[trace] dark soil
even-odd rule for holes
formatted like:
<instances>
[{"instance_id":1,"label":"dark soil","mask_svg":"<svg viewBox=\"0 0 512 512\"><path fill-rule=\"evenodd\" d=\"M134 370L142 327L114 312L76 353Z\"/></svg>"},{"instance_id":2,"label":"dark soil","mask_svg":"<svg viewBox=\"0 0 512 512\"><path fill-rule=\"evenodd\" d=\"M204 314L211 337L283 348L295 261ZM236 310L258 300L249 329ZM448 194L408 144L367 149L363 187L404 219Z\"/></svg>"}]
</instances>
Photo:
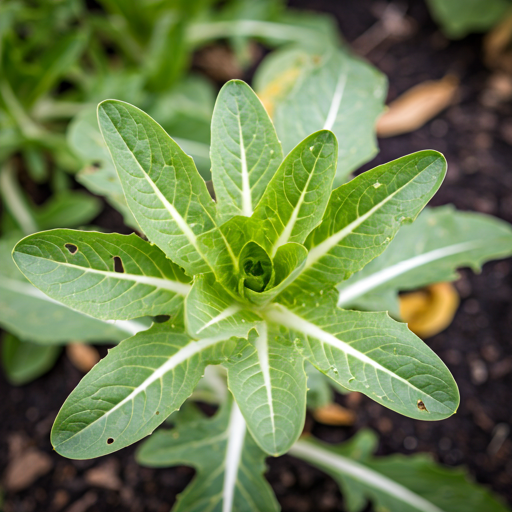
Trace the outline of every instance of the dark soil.
<instances>
[{"instance_id":1,"label":"dark soil","mask_svg":"<svg viewBox=\"0 0 512 512\"><path fill-rule=\"evenodd\" d=\"M371 427L381 434L378 454L428 452L438 460L450 466L465 465L476 480L489 486L512 504L512 442L510 435L500 446L495 436L512 424L511 399L512 377L512 264L511 259L487 264L479 276L464 270L457 285L462 301L454 322L446 331L428 340L429 346L440 355L453 373L461 391L461 405L458 413L448 420L433 423L410 420L388 410L360 395L338 396L336 400L357 412L357 425L348 428L323 426L308 418L308 427L313 434L329 442L343 442L362 427ZM491 73L481 62L481 36L472 36L458 42L449 42L442 37L421 0L410 0L408 13L416 22L416 32L404 41L387 40L366 57L390 77L389 100L418 83L428 79L438 79L449 73L456 73L462 81L459 102L416 132L380 141L380 153L364 170L420 149L435 149L444 153L449 163L448 178L431 204L436 205L452 203L461 209L490 213L512 223L512 103L488 102L485 98ZM52 469L26 490L5 495L5 512L59 511L82 512L89 510L166 512L193 476L193 470L183 467L160 470L141 468L133 461L134 446L100 460L70 461L51 452L49 433L52 422L61 404L82 377L63 355L51 372L36 382L20 388L12 388L0 375L0 468L6 468L9 449L14 453L24 441L51 456ZM268 477L285 512L343 511L341 496L335 483L320 472L289 456L269 461ZM337 17L341 31L350 43L362 34L377 20L373 14L379 3L369 0L293 0L291 5L333 13ZM91 468L101 467L110 477L111 491L91 484ZM120 218L104 212L99 222L121 232Z\"/></svg>"}]
</instances>

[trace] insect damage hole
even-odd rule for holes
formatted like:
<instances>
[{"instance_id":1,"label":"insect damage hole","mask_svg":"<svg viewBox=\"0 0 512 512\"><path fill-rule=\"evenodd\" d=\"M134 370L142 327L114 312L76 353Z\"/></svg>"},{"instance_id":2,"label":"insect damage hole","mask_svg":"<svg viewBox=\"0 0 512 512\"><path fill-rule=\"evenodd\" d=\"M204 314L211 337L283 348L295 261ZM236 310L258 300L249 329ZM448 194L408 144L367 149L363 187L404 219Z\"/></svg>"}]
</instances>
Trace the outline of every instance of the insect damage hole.
<instances>
[{"instance_id":1,"label":"insect damage hole","mask_svg":"<svg viewBox=\"0 0 512 512\"><path fill-rule=\"evenodd\" d=\"M115 256L113 257L114 261L114 268L115 272L122 273L124 273L125 272L123 264L121 259L119 256Z\"/></svg>"},{"instance_id":2,"label":"insect damage hole","mask_svg":"<svg viewBox=\"0 0 512 512\"><path fill-rule=\"evenodd\" d=\"M428 411L423 401L422 400L418 400L417 402L417 406L419 410L428 412Z\"/></svg>"},{"instance_id":3,"label":"insect damage hole","mask_svg":"<svg viewBox=\"0 0 512 512\"><path fill-rule=\"evenodd\" d=\"M78 247L75 245L70 243L66 243L65 246L66 249L73 255L78 251Z\"/></svg>"},{"instance_id":4,"label":"insect damage hole","mask_svg":"<svg viewBox=\"0 0 512 512\"><path fill-rule=\"evenodd\" d=\"M157 315L153 317L154 322L157 323L164 323L170 320L170 315Z\"/></svg>"},{"instance_id":5,"label":"insect damage hole","mask_svg":"<svg viewBox=\"0 0 512 512\"><path fill-rule=\"evenodd\" d=\"M114 439L112 438L108 438L107 440L107 444L110 445L114 443Z\"/></svg>"}]
</instances>

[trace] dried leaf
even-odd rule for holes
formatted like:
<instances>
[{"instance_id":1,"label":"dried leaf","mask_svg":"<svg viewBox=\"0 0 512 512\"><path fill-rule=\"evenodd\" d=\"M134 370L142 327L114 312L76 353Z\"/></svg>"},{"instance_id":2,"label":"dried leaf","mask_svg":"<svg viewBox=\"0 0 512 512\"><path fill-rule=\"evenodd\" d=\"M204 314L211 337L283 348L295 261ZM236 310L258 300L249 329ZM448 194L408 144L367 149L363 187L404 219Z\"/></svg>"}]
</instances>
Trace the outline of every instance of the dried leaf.
<instances>
[{"instance_id":1,"label":"dried leaf","mask_svg":"<svg viewBox=\"0 0 512 512\"><path fill-rule=\"evenodd\" d=\"M5 473L4 482L5 489L11 492L17 492L27 488L40 477L49 472L52 466L52 462L49 455L34 448L30 448L12 459L7 468Z\"/></svg>"},{"instance_id":2,"label":"dried leaf","mask_svg":"<svg viewBox=\"0 0 512 512\"><path fill-rule=\"evenodd\" d=\"M79 343L73 343L66 346L66 353L72 364L79 370L84 373L86 373L91 370L93 366L99 362L100 358L98 351L94 347Z\"/></svg>"},{"instance_id":3,"label":"dried leaf","mask_svg":"<svg viewBox=\"0 0 512 512\"><path fill-rule=\"evenodd\" d=\"M115 460L109 460L97 467L92 468L85 473L85 479L91 486L95 486L111 490L120 490L122 486L122 482L118 475L119 467Z\"/></svg>"},{"instance_id":4,"label":"dried leaf","mask_svg":"<svg viewBox=\"0 0 512 512\"><path fill-rule=\"evenodd\" d=\"M379 137L389 137L413 131L419 128L451 104L458 89L458 79L451 74L438 81L427 81L413 87L391 103L388 109L377 121L377 133Z\"/></svg>"},{"instance_id":5,"label":"dried leaf","mask_svg":"<svg viewBox=\"0 0 512 512\"><path fill-rule=\"evenodd\" d=\"M500 69L508 73L512 73L512 13L507 17L485 36L484 41L484 61L488 67Z\"/></svg>"},{"instance_id":6,"label":"dried leaf","mask_svg":"<svg viewBox=\"0 0 512 512\"><path fill-rule=\"evenodd\" d=\"M409 329L422 338L428 338L444 330L452 321L459 304L459 298L454 286L450 283L438 283L421 290L400 296L400 314L403 320L408 323Z\"/></svg>"},{"instance_id":7,"label":"dried leaf","mask_svg":"<svg viewBox=\"0 0 512 512\"><path fill-rule=\"evenodd\" d=\"M504 103L512 99L512 77L501 71L499 71L492 74L487 81L485 88L482 93L480 99L481 103L486 107L495 108Z\"/></svg>"},{"instance_id":8,"label":"dried leaf","mask_svg":"<svg viewBox=\"0 0 512 512\"><path fill-rule=\"evenodd\" d=\"M332 403L325 406L317 408L313 412L313 416L315 420L326 425L347 426L353 425L356 419L355 413L351 410L347 409L336 403Z\"/></svg>"},{"instance_id":9,"label":"dried leaf","mask_svg":"<svg viewBox=\"0 0 512 512\"><path fill-rule=\"evenodd\" d=\"M204 48L196 54L194 62L198 67L202 69L215 80L224 81L235 78L241 78L243 75L243 70L237 61L235 56L231 49L225 46L213 45Z\"/></svg>"},{"instance_id":10,"label":"dried leaf","mask_svg":"<svg viewBox=\"0 0 512 512\"><path fill-rule=\"evenodd\" d=\"M70 507L66 509L66 512L86 512L96 503L98 499L98 495L93 491L89 491L83 495L80 499L73 503Z\"/></svg>"}]
</instances>

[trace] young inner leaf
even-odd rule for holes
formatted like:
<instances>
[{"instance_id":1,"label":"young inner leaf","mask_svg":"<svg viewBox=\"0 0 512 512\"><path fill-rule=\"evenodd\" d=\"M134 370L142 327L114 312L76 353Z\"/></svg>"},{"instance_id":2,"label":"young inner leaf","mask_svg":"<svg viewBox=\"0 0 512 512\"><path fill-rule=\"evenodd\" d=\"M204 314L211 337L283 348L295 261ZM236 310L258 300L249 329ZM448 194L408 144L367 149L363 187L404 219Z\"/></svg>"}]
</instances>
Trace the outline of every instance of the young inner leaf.
<instances>
[{"instance_id":1,"label":"young inner leaf","mask_svg":"<svg viewBox=\"0 0 512 512\"><path fill-rule=\"evenodd\" d=\"M263 248L254 242L248 242L242 250L239 261L243 274L243 286L257 292L263 291L271 279L273 267L272 262L270 258Z\"/></svg>"}]
</instances>

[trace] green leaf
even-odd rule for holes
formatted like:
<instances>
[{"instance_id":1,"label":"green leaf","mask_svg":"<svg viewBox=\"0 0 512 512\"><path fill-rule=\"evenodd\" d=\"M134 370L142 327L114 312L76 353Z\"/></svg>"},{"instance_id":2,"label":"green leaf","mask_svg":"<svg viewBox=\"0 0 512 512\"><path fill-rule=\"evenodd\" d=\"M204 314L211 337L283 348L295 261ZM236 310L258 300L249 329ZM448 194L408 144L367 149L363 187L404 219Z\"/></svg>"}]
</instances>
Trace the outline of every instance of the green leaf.
<instances>
[{"instance_id":1,"label":"green leaf","mask_svg":"<svg viewBox=\"0 0 512 512\"><path fill-rule=\"evenodd\" d=\"M331 445L312 439L298 441L290 452L294 456L300 458L321 469L337 481L343 493L348 512L360 512L367 508L367 502L371 501L376 509L389 510L397 512L505 512L509 510L486 489L471 480L465 469L444 467L436 463L429 454L419 454L407 456L397 454L383 457L372 457L377 441L372 431L362 430L346 443L337 445Z\"/></svg>"},{"instance_id":2,"label":"green leaf","mask_svg":"<svg viewBox=\"0 0 512 512\"><path fill-rule=\"evenodd\" d=\"M509 0L426 0L429 7L433 18L440 24L443 31L447 36L453 39L459 39L473 32L486 32L503 19L512 4Z\"/></svg>"},{"instance_id":3,"label":"green leaf","mask_svg":"<svg viewBox=\"0 0 512 512\"><path fill-rule=\"evenodd\" d=\"M284 66L271 66L268 62L265 67L265 87L258 89L258 93L266 106L268 100L272 107L274 123L285 153L314 131L325 129L333 131L339 141L337 181L341 183L349 173L373 157L377 152L375 129L376 120L383 110L387 87L385 76L369 64L338 49L331 49L320 56L304 50L297 61L297 50L293 50L292 57ZM268 59L285 60L280 57L280 52L276 52ZM264 81L256 79L260 84ZM285 50L289 56L290 50Z\"/></svg>"},{"instance_id":4,"label":"green leaf","mask_svg":"<svg viewBox=\"0 0 512 512\"><path fill-rule=\"evenodd\" d=\"M79 58L87 44L88 36L85 32L79 31L58 38L55 46L48 51L44 52L38 63L42 72L35 81L35 87L31 90L27 103L32 103L52 88L58 79L70 70Z\"/></svg>"},{"instance_id":5,"label":"green leaf","mask_svg":"<svg viewBox=\"0 0 512 512\"><path fill-rule=\"evenodd\" d=\"M193 422L187 422L170 431L158 431L142 445L137 454L137 462L144 466L157 467L167 467L175 465L190 465L198 471L190 486L178 498L171 512L202 512L207 510L229 512L278 512L279 506L269 485L264 478L266 454L258 447L247 430L243 417L233 400L228 399L212 419L203 419Z\"/></svg>"},{"instance_id":6,"label":"green leaf","mask_svg":"<svg viewBox=\"0 0 512 512\"><path fill-rule=\"evenodd\" d=\"M267 247L273 258L279 248L289 242L303 243L310 232L320 222L329 198L333 178L336 171L337 151L337 140L331 132L323 130L307 137L288 154L267 187L254 212L253 218L260 223L267 239Z\"/></svg>"},{"instance_id":7,"label":"green leaf","mask_svg":"<svg viewBox=\"0 0 512 512\"><path fill-rule=\"evenodd\" d=\"M105 197L108 203L121 213L124 223L135 230L140 231L140 229L130 210L126 201L120 181L113 165L105 166L101 163L99 166L93 165L87 166L77 173L76 180L87 188L91 192Z\"/></svg>"},{"instance_id":8,"label":"green leaf","mask_svg":"<svg viewBox=\"0 0 512 512\"><path fill-rule=\"evenodd\" d=\"M209 232L204 233L198 237L198 243L201 253L205 255L209 266L213 271L217 279L236 300L243 300L239 293L240 287L241 270L239 264L239 258L243 249L248 242L253 242L261 247L264 245L263 234L258 228L258 223L252 218L241 216L236 216Z\"/></svg>"},{"instance_id":9,"label":"green leaf","mask_svg":"<svg viewBox=\"0 0 512 512\"><path fill-rule=\"evenodd\" d=\"M134 234L124 235L58 229L31 235L18 242L13 253L15 262L29 280L51 298L93 317L108 320L127 320L140 317L174 313L181 305L190 288L189 279L158 249Z\"/></svg>"},{"instance_id":10,"label":"green leaf","mask_svg":"<svg viewBox=\"0 0 512 512\"><path fill-rule=\"evenodd\" d=\"M334 395L333 390L330 384L330 379L320 372L310 363L306 361L305 368L307 379L307 408L314 409L324 407L334 402Z\"/></svg>"},{"instance_id":11,"label":"green leaf","mask_svg":"<svg viewBox=\"0 0 512 512\"><path fill-rule=\"evenodd\" d=\"M339 307L352 307L364 309L378 305L382 308L397 313L398 292L416 289L433 283L455 280L458 276L456 268L467 266L478 272L483 263L489 260L510 256L512 252L512 229L510 225L498 219L478 213L456 211L451 205L432 209L427 208L412 225L404 226L383 254L371 262L366 267L338 286L340 292L338 302Z\"/></svg>"},{"instance_id":12,"label":"green leaf","mask_svg":"<svg viewBox=\"0 0 512 512\"><path fill-rule=\"evenodd\" d=\"M176 318L175 323L156 324L149 330L126 340L117 346L85 376L65 402L57 417L52 430L51 441L56 451L63 456L76 459L87 459L112 453L139 440L148 435L174 411L178 409L196 386L208 364L217 364L228 356L233 348L229 333L220 336L194 340L184 333L180 320Z\"/></svg>"},{"instance_id":13,"label":"green leaf","mask_svg":"<svg viewBox=\"0 0 512 512\"><path fill-rule=\"evenodd\" d=\"M2 366L6 377L10 384L18 386L28 383L43 375L52 368L61 351L61 346L48 346L40 345L20 340L11 334L5 333L3 337L2 348Z\"/></svg>"},{"instance_id":14,"label":"green leaf","mask_svg":"<svg viewBox=\"0 0 512 512\"><path fill-rule=\"evenodd\" d=\"M64 228L82 226L88 223L96 217L100 212L102 208L101 202L98 198L81 191L67 190L54 195L41 206L33 211L34 218L39 228L44 230L56 227Z\"/></svg>"},{"instance_id":15,"label":"green leaf","mask_svg":"<svg viewBox=\"0 0 512 512\"><path fill-rule=\"evenodd\" d=\"M119 341L148 327L140 321L119 321L114 323L98 320L84 314L74 311L52 299L29 283L16 267L11 256L12 249L22 235L14 233L10 236L0 239L0 325L23 340L45 344L61 344L70 340L103 342Z\"/></svg>"},{"instance_id":16,"label":"green leaf","mask_svg":"<svg viewBox=\"0 0 512 512\"><path fill-rule=\"evenodd\" d=\"M196 278L191 290L185 300L185 320L188 332L193 336L216 336L224 332L236 333L239 337L247 337L249 330L255 326L257 322L261 321L261 317L254 312L244 308L242 304L233 300L232 296L219 285L212 274L207 274Z\"/></svg>"},{"instance_id":17,"label":"green leaf","mask_svg":"<svg viewBox=\"0 0 512 512\"><path fill-rule=\"evenodd\" d=\"M165 254L182 267L191 275L209 270L197 241L197 236L215 226L215 205L208 192L204 181L197 171L193 162L156 122L145 113L133 106L119 101L108 100L101 103L98 108L98 116L100 127L117 169L129 207L138 223L150 240L161 248Z\"/></svg>"},{"instance_id":18,"label":"green leaf","mask_svg":"<svg viewBox=\"0 0 512 512\"><path fill-rule=\"evenodd\" d=\"M223 87L218 96L212 119L212 143L211 147L212 177L216 196L219 221L221 223L236 215L251 216L268 183L275 173L283 158L281 146L272 123L259 99L248 85L239 80L232 80Z\"/></svg>"},{"instance_id":19,"label":"green leaf","mask_svg":"<svg viewBox=\"0 0 512 512\"><path fill-rule=\"evenodd\" d=\"M306 262L307 255L307 251L304 246L294 243L288 243L278 248L272 263L272 273L271 278L263 291L259 292L253 290L247 287L244 288L243 293L252 303L262 307L276 297L280 293L298 276Z\"/></svg>"},{"instance_id":20,"label":"green leaf","mask_svg":"<svg viewBox=\"0 0 512 512\"><path fill-rule=\"evenodd\" d=\"M279 329L261 321L257 326L257 336L239 342L230 361L226 366L228 370L228 386L236 399L253 437L260 447L270 455L277 456L285 453L298 438L302 431L305 419L306 399L306 378L303 359L295 349L287 333L281 333Z\"/></svg>"},{"instance_id":21,"label":"green leaf","mask_svg":"<svg viewBox=\"0 0 512 512\"><path fill-rule=\"evenodd\" d=\"M239 257L239 267L242 274L240 286L247 288L248 291L261 292L270 284L273 272L273 268L272 261L267 253L261 246L251 240L243 248Z\"/></svg>"},{"instance_id":22,"label":"green leaf","mask_svg":"<svg viewBox=\"0 0 512 512\"><path fill-rule=\"evenodd\" d=\"M307 261L300 279L300 285L320 286L324 283L338 284L362 268L385 249L397 232L402 224L412 222L441 185L446 172L446 161L442 155L434 151L421 151L398 159L361 174L350 182L333 191L321 223L311 234L305 244L309 251Z\"/></svg>"},{"instance_id":23,"label":"green leaf","mask_svg":"<svg viewBox=\"0 0 512 512\"><path fill-rule=\"evenodd\" d=\"M450 416L456 412L459 402L458 389L448 369L433 351L419 338L407 329L406 325L393 320L385 313L373 313L342 310L336 307L336 291L325 293L321 290L311 297L308 293L297 299L293 293L287 292L289 299L285 304L274 304L262 313L268 321L281 325L290 330L290 338L294 340L297 350L319 370L347 389L362 392L377 402L403 415L422 420L440 420Z\"/></svg>"}]
</instances>

